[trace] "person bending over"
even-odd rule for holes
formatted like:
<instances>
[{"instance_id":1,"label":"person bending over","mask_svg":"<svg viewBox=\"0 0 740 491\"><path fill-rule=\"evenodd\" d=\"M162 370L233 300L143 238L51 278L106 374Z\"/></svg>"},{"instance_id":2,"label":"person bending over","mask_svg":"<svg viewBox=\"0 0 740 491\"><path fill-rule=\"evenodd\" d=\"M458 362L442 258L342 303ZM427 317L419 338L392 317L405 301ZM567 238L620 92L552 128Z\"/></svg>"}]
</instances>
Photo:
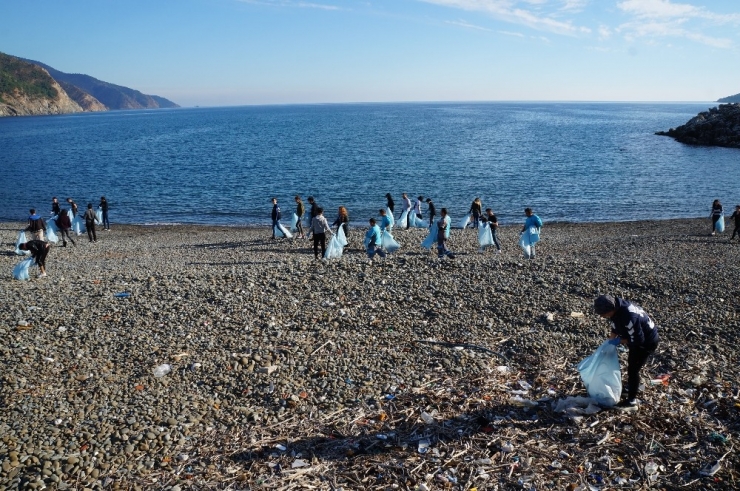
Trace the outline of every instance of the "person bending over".
<instances>
[{"instance_id":1,"label":"person bending over","mask_svg":"<svg viewBox=\"0 0 740 491\"><path fill-rule=\"evenodd\" d=\"M19 245L19 249L25 251L30 251L31 255L35 260L35 262L40 269L39 278L47 277L45 266L45 261L50 248L49 244L40 240L32 240Z\"/></svg>"}]
</instances>

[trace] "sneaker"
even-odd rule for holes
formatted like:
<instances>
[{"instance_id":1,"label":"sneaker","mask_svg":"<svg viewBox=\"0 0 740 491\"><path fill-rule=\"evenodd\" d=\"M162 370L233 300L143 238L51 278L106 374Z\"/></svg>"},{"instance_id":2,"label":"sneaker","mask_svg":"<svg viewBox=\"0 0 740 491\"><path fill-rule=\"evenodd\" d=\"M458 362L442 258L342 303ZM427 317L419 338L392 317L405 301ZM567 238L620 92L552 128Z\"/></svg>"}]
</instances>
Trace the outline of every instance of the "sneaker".
<instances>
[{"instance_id":1,"label":"sneaker","mask_svg":"<svg viewBox=\"0 0 740 491\"><path fill-rule=\"evenodd\" d=\"M497 252L497 254L501 254L501 249L498 249Z\"/></svg>"},{"instance_id":2,"label":"sneaker","mask_svg":"<svg viewBox=\"0 0 740 491\"><path fill-rule=\"evenodd\" d=\"M618 408L626 409L633 408L637 409L638 408L640 403L638 399L622 399L617 405Z\"/></svg>"},{"instance_id":3,"label":"sneaker","mask_svg":"<svg viewBox=\"0 0 740 491\"><path fill-rule=\"evenodd\" d=\"M47 277L47 274L45 273L41 273L37 276L40 278L44 278Z\"/></svg>"}]
</instances>

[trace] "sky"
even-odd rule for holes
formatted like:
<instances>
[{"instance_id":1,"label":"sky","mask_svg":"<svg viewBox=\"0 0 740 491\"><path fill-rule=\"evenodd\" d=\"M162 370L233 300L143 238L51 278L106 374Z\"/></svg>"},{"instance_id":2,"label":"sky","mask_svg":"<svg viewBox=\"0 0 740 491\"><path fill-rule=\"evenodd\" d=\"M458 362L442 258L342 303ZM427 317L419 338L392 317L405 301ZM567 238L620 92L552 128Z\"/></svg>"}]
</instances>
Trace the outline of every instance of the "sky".
<instances>
[{"instance_id":1,"label":"sky","mask_svg":"<svg viewBox=\"0 0 740 491\"><path fill-rule=\"evenodd\" d=\"M209 0L2 0L1 52L40 61L66 73L80 73L170 99L183 106L224 106L269 104L428 101L710 101L740 92L740 0Z\"/></svg>"}]
</instances>

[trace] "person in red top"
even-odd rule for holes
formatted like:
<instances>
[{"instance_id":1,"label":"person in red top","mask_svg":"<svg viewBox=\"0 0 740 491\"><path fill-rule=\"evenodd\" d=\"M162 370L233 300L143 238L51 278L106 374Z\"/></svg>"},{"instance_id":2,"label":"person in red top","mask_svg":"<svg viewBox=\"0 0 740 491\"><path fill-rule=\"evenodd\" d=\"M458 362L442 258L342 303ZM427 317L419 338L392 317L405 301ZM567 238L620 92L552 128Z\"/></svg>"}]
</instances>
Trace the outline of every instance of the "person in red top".
<instances>
[{"instance_id":1,"label":"person in red top","mask_svg":"<svg viewBox=\"0 0 740 491\"><path fill-rule=\"evenodd\" d=\"M71 221L68 214L66 210L60 210L60 211L56 220L57 227L59 228L61 237L63 242L63 247L66 247L67 243L65 237L67 238L76 246L75 242L70 235L70 231L72 227Z\"/></svg>"}]
</instances>

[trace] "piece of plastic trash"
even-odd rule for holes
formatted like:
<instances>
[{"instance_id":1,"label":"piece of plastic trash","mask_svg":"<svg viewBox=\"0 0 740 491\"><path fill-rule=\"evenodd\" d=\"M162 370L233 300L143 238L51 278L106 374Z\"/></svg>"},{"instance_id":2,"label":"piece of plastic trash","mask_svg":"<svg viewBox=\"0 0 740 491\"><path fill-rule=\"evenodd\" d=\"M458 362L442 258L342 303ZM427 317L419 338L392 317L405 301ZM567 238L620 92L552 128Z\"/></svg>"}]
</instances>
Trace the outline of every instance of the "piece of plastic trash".
<instances>
[{"instance_id":1,"label":"piece of plastic trash","mask_svg":"<svg viewBox=\"0 0 740 491\"><path fill-rule=\"evenodd\" d=\"M16 245L15 254L23 256L24 255L30 255L32 251L25 250L21 250L19 249L19 245L27 242L26 235L24 230L20 230L16 243Z\"/></svg>"},{"instance_id":2,"label":"piece of plastic trash","mask_svg":"<svg viewBox=\"0 0 740 491\"><path fill-rule=\"evenodd\" d=\"M645 472L645 473L649 475L656 474L658 471L658 466L659 465L654 462L649 462L644 466Z\"/></svg>"},{"instance_id":3,"label":"piece of plastic trash","mask_svg":"<svg viewBox=\"0 0 740 491\"><path fill-rule=\"evenodd\" d=\"M29 270L30 267L33 263L34 259L31 257L20 261L13 269L13 278L17 280L26 281L30 279Z\"/></svg>"},{"instance_id":4,"label":"piece of plastic trash","mask_svg":"<svg viewBox=\"0 0 740 491\"><path fill-rule=\"evenodd\" d=\"M121 292L114 294L114 297L119 298L129 298L131 295L131 293L127 292Z\"/></svg>"},{"instance_id":5,"label":"piece of plastic trash","mask_svg":"<svg viewBox=\"0 0 740 491\"><path fill-rule=\"evenodd\" d=\"M514 445L509 442L505 443L501 446L501 451L505 453L509 453L514 451Z\"/></svg>"},{"instance_id":6,"label":"piece of plastic trash","mask_svg":"<svg viewBox=\"0 0 740 491\"><path fill-rule=\"evenodd\" d=\"M704 466L700 471L700 475L709 477L713 476L720 470L721 466L721 462L718 460L711 462Z\"/></svg>"},{"instance_id":7,"label":"piece of plastic trash","mask_svg":"<svg viewBox=\"0 0 740 491\"><path fill-rule=\"evenodd\" d=\"M424 454L428 451L430 444L429 440L419 440L418 445L418 452L422 454Z\"/></svg>"},{"instance_id":8,"label":"piece of plastic trash","mask_svg":"<svg viewBox=\"0 0 740 491\"><path fill-rule=\"evenodd\" d=\"M166 375L171 372L171 366L168 364L164 364L157 366L153 371L154 376L158 378L160 378Z\"/></svg>"},{"instance_id":9,"label":"piece of plastic trash","mask_svg":"<svg viewBox=\"0 0 740 491\"><path fill-rule=\"evenodd\" d=\"M420 416L424 423L428 425L434 423L434 417L428 413L424 411L422 411Z\"/></svg>"},{"instance_id":10,"label":"piece of plastic trash","mask_svg":"<svg viewBox=\"0 0 740 491\"><path fill-rule=\"evenodd\" d=\"M522 397L518 395L516 396L511 398L510 401L511 404L516 406L527 407L534 407L538 406L538 402L531 400L522 398Z\"/></svg>"},{"instance_id":11,"label":"piece of plastic trash","mask_svg":"<svg viewBox=\"0 0 740 491\"><path fill-rule=\"evenodd\" d=\"M562 463L558 462L560 461L554 460L556 461L551 462L550 467L553 469L558 470L562 468Z\"/></svg>"},{"instance_id":12,"label":"piece of plastic trash","mask_svg":"<svg viewBox=\"0 0 740 491\"><path fill-rule=\"evenodd\" d=\"M578 312L574 311L570 313L570 316L574 318L580 318L584 317L584 314L582 312Z\"/></svg>"},{"instance_id":13,"label":"piece of plastic trash","mask_svg":"<svg viewBox=\"0 0 740 491\"><path fill-rule=\"evenodd\" d=\"M658 378L652 379L650 380L650 384L653 385L661 385L668 386L669 384L670 375L666 374L662 374L657 377Z\"/></svg>"},{"instance_id":14,"label":"piece of plastic trash","mask_svg":"<svg viewBox=\"0 0 740 491\"><path fill-rule=\"evenodd\" d=\"M301 459L297 459L291 464L291 468L299 468L308 466L309 464L305 461Z\"/></svg>"}]
</instances>

